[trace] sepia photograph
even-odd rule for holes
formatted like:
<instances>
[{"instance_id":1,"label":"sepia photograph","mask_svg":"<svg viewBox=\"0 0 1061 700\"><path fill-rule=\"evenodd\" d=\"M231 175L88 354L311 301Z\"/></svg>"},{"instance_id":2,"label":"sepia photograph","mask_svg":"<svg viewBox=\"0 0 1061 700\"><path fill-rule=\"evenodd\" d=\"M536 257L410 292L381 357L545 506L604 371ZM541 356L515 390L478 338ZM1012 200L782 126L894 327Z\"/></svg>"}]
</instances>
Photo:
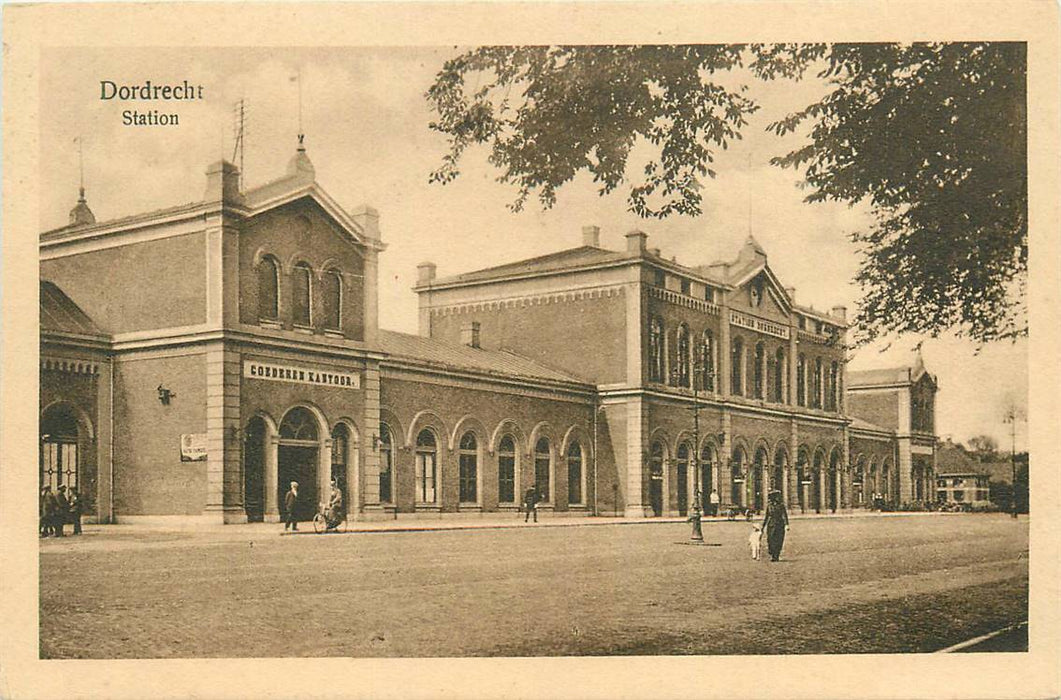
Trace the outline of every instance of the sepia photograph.
<instances>
[{"instance_id":1,"label":"sepia photograph","mask_svg":"<svg viewBox=\"0 0 1061 700\"><path fill-rule=\"evenodd\" d=\"M866 40L834 31L828 40L764 41L751 26L745 42L645 33L641 40L586 39L454 40L450 32L368 42L358 24L359 42L42 44L35 59L32 229L3 227L25 244L26 284L3 289L36 334L17 336L37 353L3 369L36 386L37 537L19 520L32 560L31 663L169 660L479 660L485 663L628 660L647 670L675 659L714 664L654 690L559 687L536 675L532 685L463 692L455 678L405 696L338 679L321 697L522 697L767 697L726 672L750 661L802 664L924 662L924 677L999 663L1031 667L1035 629L1035 599L1056 595L1057 531L1041 550L1031 544L1057 493L1054 455L1033 450L1034 433L1056 425L1056 409L1034 403L1035 382L1055 382L1057 355L1034 355L1031 331L1057 333L1033 308L1029 249L1056 276L1056 245L1030 247L1030 220L1056 240L1057 219L1030 215L1033 43L1015 33ZM901 696L870 666L820 697L944 697L948 683L910 680ZM9 460L6 429L4 477L18 471L20 514L28 515L32 452ZM989 683L949 697L1046 697ZM151 695L182 697L174 685Z\"/></svg>"}]
</instances>

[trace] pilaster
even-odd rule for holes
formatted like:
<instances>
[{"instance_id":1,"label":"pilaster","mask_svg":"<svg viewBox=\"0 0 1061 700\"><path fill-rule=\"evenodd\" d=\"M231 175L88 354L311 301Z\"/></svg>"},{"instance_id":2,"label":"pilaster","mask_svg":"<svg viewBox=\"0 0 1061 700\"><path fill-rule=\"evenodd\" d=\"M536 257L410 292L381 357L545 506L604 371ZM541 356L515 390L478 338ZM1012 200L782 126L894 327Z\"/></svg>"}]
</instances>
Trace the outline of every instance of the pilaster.
<instances>
[{"instance_id":1,"label":"pilaster","mask_svg":"<svg viewBox=\"0 0 1061 700\"><path fill-rule=\"evenodd\" d=\"M380 375L378 362L370 361L367 365L364 373L363 390L364 411L363 416L364 435L361 441L361 473L358 480L360 487L359 499L357 503L359 510L365 508L376 509L380 508L380 489L379 480L380 458L378 443L380 432Z\"/></svg>"},{"instance_id":2,"label":"pilaster","mask_svg":"<svg viewBox=\"0 0 1061 700\"><path fill-rule=\"evenodd\" d=\"M206 354L206 394L207 492L205 514L220 522L246 522L241 464L240 415L240 356L238 352L225 349L224 343L214 343L208 348Z\"/></svg>"},{"instance_id":3,"label":"pilaster","mask_svg":"<svg viewBox=\"0 0 1061 700\"><path fill-rule=\"evenodd\" d=\"M633 277L625 284L626 314L625 318L626 344L626 375L627 383L634 386L642 386L645 373L645 368L643 364L643 335L647 320L645 316L643 286L641 280L641 266L634 265L629 267L629 274ZM662 378L666 381L666 375Z\"/></svg>"},{"instance_id":4,"label":"pilaster","mask_svg":"<svg viewBox=\"0 0 1061 700\"><path fill-rule=\"evenodd\" d=\"M648 516L652 505L645 503L645 478L646 478L644 441L647 434L647 417L642 398L632 398L626 405L626 504L624 513L626 517L640 518Z\"/></svg>"},{"instance_id":5,"label":"pilaster","mask_svg":"<svg viewBox=\"0 0 1061 700\"><path fill-rule=\"evenodd\" d=\"M719 360L718 364L720 373L718 385L722 397L727 398L732 395L731 379L732 375L731 368L731 342L728 292L722 289L721 294L720 305Z\"/></svg>"}]
</instances>

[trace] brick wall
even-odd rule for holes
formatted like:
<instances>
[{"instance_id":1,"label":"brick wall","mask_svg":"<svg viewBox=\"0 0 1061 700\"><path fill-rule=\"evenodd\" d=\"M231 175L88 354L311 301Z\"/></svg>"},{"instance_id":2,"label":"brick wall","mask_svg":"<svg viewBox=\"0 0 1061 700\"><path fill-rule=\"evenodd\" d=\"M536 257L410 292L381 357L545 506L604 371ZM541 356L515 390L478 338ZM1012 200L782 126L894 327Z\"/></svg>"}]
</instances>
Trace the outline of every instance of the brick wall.
<instances>
[{"instance_id":1,"label":"brick wall","mask_svg":"<svg viewBox=\"0 0 1061 700\"><path fill-rule=\"evenodd\" d=\"M625 378L626 357L625 346L625 297L613 291L612 296L586 298L550 297L528 302L518 302L500 307L488 304L479 308L431 315L431 337L459 343L462 325L475 321L480 323L480 346L489 349L508 349L552 367L562 370L580 378L598 383L622 382Z\"/></svg>"},{"instance_id":2,"label":"brick wall","mask_svg":"<svg viewBox=\"0 0 1061 700\"><path fill-rule=\"evenodd\" d=\"M846 407L849 415L858 417L874 425L887 429L898 430L899 400L898 393L889 391L874 391L870 392L848 391L846 395Z\"/></svg>"},{"instance_id":3,"label":"brick wall","mask_svg":"<svg viewBox=\"0 0 1061 700\"><path fill-rule=\"evenodd\" d=\"M151 354L116 358L114 369L114 486L115 512L119 519L124 515L199 515L206 504L206 461L180 462L180 435L188 433L202 433L206 431L205 353L187 352L182 354ZM168 406L160 403L156 389L160 382L176 394Z\"/></svg>"},{"instance_id":4,"label":"brick wall","mask_svg":"<svg viewBox=\"0 0 1061 700\"><path fill-rule=\"evenodd\" d=\"M292 328L293 301L291 272L294 264L301 259L313 267L312 293L312 325L317 332L324 332L324 310L319 275L324 265L338 268L344 275L343 306L341 313L342 330L346 337L357 340L364 338L364 265L352 242L327 217L314 202L299 201L273 210L244 223L239 236L239 284L240 322L250 324L259 324L259 305L258 272L255 266L256 255L271 254L281 263L279 318L285 328Z\"/></svg>"},{"instance_id":5,"label":"brick wall","mask_svg":"<svg viewBox=\"0 0 1061 700\"><path fill-rule=\"evenodd\" d=\"M592 404L590 400L572 402L525 395L508 390L492 390L487 386L449 386L426 380L400 379L384 368L381 389L381 418L399 425L389 425L395 441L395 503L400 513L414 511L414 458L416 435L423 427L436 433L441 496L439 502L442 512L460 511L458 453L460 434L455 437L453 451L448 447L457 423L462 420L460 433L470 430L476 435L479 451L478 468L482 510L498 510L498 454L490 454L490 439L500 423L505 422L514 427L500 432L511 432L517 443L520 494L534 481L532 430L543 420L549 424L540 434L549 438L553 454L553 505L558 512L567 510L568 476L566 459L560 452L564 435L573 427L579 431L586 485L583 502L590 509L593 502L592 454ZM603 493L609 493L611 482L598 473L598 483ZM411 446L406 446L406 436L415 417ZM432 415L417 415L426 410ZM598 444L605 442L598 435Z\"/></svg>"},{"instance_id":6,"label":"brick wall","mask_svg":"<svg viewBox=\"0 0 1061 700\"><path fill-rule=\"evenodd\" d=\"M101 328L110 333L141 331L198 324L206 321L205 239L201 232L137 243L41 261L40 278L54 282Z\"/></svg>"}]
</instances>

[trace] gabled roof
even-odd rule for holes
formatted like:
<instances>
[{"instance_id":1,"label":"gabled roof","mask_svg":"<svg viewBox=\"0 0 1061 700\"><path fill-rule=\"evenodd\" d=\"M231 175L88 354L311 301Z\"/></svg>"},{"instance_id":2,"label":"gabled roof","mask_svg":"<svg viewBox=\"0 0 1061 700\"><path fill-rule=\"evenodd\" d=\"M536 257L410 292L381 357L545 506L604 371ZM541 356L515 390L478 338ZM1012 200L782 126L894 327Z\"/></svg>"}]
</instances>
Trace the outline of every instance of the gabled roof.
<instances>
[{"instance_id":1,"label":"gabled roof","mask_svg":"<svg viewBox=\"0 0 1061 700\"><path fill-rule=\"evenodd\" d=\"M582 246L545 255L438 279L432 281L430 286L469 283L530 274L553 273L586 266L628 260L628 254L603 249L591 246Z\"/></svg>"},{"instance_id":2,"label":"gabled roof","mask_svg":"<svg viewBox=\"0 0 1061 700\"><path fill-rule=\"evenodd\" d=\"M897 367L881 369L863 370L848 370L848 388L856 388L880 386L890 386L898 384L914 384L926 374L935 386L935 378L927 372L919 354L914 366Z\"/></svg>"},{"instance_id":3,"label":"gabled roof","mask_svg":"<svg viewBox=\"0 0 1061 700\"><path fill-rule=\"evenodd\" d=\"M888 386L896 384L910 383L910 367L897 367L893 368L866 370L849 370L847 388L881 386Z\"/></svg>"},{"instance_id":4,"label":"gabled roof","mask_svg":"<svg viewBox=\"0 0 1061 700\"><path fill-rule=\"evenodd\" d=\"M106 338L107 334L98 327L85 312L52 282L41 280L40 285L40 328L42 332L52 332L73 334Z\"/></svg>"},{"instance_id":5,"label":"gabled roof","mask_svg":"<svg viewBox=\"0 0 1061 700\"><path fill-rule=\"evenodd\" d=\"M380 329L378 338L380 350L397 360L410 360L448 369L461 369L509 378L538 379L584 385L587 389L592 388L582 380L509 351L487 350L425 337Z\"/></svg>"}]
</instances>

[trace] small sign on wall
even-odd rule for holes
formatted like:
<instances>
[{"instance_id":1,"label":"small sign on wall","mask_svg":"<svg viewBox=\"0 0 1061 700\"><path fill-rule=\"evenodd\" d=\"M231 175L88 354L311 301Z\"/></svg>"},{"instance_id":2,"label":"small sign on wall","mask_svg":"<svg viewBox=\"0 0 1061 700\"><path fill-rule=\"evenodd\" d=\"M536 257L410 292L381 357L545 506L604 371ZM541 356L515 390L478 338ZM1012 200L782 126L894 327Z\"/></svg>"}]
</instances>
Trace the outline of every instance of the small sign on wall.
<instances>
[{"instance_id":1,"label":"small sign on wall","mask_svg":"<svg viewBox=\"0 0 1061 700\"><path fill-rule=\"evenodd\" d=\"M207 459L207 446L206 433L197 433L193 434L182 434L181 437L180 449L182 462L199 461L203 461Z\"/></svg>"}]
</instances>

